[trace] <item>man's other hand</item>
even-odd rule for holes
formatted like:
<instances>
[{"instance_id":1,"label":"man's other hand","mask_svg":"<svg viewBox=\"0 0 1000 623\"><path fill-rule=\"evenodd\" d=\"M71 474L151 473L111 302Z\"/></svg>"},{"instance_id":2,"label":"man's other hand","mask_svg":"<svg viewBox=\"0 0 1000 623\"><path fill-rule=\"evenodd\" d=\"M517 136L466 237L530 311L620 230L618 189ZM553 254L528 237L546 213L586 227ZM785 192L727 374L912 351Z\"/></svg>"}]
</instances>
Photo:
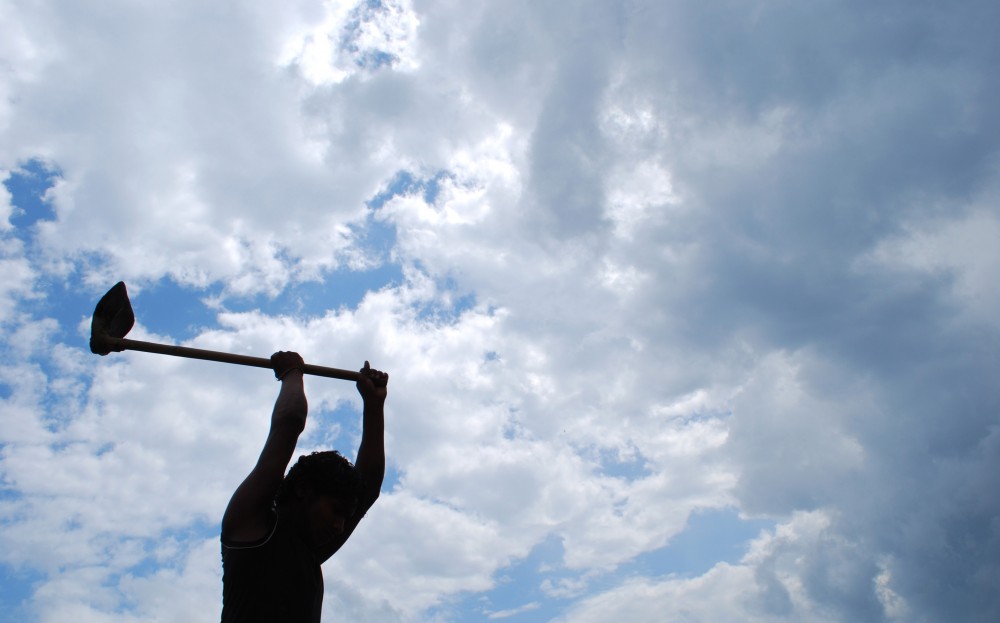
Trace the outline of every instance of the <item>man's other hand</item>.
<instances>
[{"instance_id":1,"label":"man's other hand","mask_svg":"<svg viewBox=\"0 0 1000 623\"><path fill-rule=\"evenodd\" d=\"M369 362L365 361L364 366L359 372L360 377L356 385L360 394L365 401L372 399L384 400L387 395L388 374L384 372L371 368Z\"/></svg>"}]
</instances>

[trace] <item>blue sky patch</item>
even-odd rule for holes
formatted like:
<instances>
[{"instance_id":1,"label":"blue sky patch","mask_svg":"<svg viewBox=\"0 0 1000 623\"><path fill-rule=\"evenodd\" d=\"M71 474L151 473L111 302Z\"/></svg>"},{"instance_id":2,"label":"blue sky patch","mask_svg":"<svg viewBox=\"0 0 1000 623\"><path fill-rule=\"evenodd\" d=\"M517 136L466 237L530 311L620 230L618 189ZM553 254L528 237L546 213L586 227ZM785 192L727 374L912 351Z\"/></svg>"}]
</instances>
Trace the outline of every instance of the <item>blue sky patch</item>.
<instances>
[{"instance_id":1,"label":"blue sky patch","mask_svg":"<svg viewBox=\"0 0 1000 623\"><path fill-rule=\"evenodd\" d=\"M403 283L402 268L394 264L383 264L369 270L354 271L346 268L323 274L323 281L310 281L289 284L276 298L261 294L246 297L226 296L225 307L228 311L241 312L256 310L269 315L320 316L331 310L356 309L368 292Z\"/></svg>"},{"instance_id":2,"label":"blue sky patch","mask_svg":"<svg viewBox=\"0 0 1000 623\"><path fill-rule=\"evenodd\" d=\"M56 340L71 344L82 344L85 348L89 334L82 340L77 332L77 328L82 320L90 318L99 296L95 298L89 288L82 286L76 273L65 277L42 274L32 283L35 296L19 300L19 308L37 319L52 318L58 322ZM12 172L4 184L11 196L11 203L14 208L10 221L14 228L12 234L23 243L26 255L30 260L38 256L32 229L37 223L56 219L56 213L45 195L61 176L60 169L39 159L31 159Z\"/></svg>"},{"instance_id":3,"label":"blue sky patch","mask_svg":"<svg viewBox=\"0 0 1000 623\"><path fill-rule=\"evenodd\" d=\"M774 521L757 519L745 520L740 518L737 509L708 509L697 511L689 516L685 530L676 536L663 548L642 554L624 566L622 571L657 576L676 574L691 577L705 573L719 562L736 563L743 557L750 540L758 536L762 530L773 528Z\"/></svg>"},{"instance_id":4,"label":"blue sky patch","mask_svg":"<svg viewBox=\"0 0 1000 623\"><path fill-rule=\"evenodd\" d=\"M431 204L435 202L439 194L442 180L453 177L448 171L443 170L437 171L434 175L427 178L420 178L409 171L402 170L397 172L384 190L376 194L367 204L370 208L378 210L388 201L395 196L420 193L424 201Z\"/></svg>"},{"instance_id":5,"label":"blue sky patch","mask_svg":"<svg viewBox=\"0 0 1000 623\"><path fill-rule=\"evenodd\" d=\"M737 563L746 552L749 542L763 530L773 528L774 522L766 520L743 520L735 509L707 509L692 514L684 531L673 538L667 546L641 555L622 565L614 572L584 579L579 572L562 568L563 549L561 539L553 535L535 547L527 557L496 573L496 587L485 593L465 596L441 611L457 611L464 614L459 619L468 620L474 616L478 621L491 618L529 623L549 621L565 612L566 605L578 597L570 591L565 598L547 595L540 582L548 582L557 589L562 581L586 587L585 595L591 595L614 588L627 578L635 576L662 577L673 575L693 577L704 573L720 562Z\"/></svg>"},{"instance_id":6,"label":"blue sky patch","mask_svg":"<svg viewBox=\"0 0 1000 623\"><path fill-rule=\"evenodd\" d=\"M36 585L45 579L45 575L40 572L25 568L16 569L8 565L0 564L0 610L3 614L3 620L7 623L20 623L30 621L33 617L27 606L29 597L34 593Z\"/></svg>"},{"instance_id":7,"label":"blue sky patch","mask_svg":"<svg viewBox=\"0 0 1000 623\"><path fill-rule=\"evenodd\" d=\"M646 459L637 450L634 456L624 459L616 450L602 449L599 452L600 473L615 478L620 478L631 481L643 478L651 473Z\"/></svg>"},{"instance_id":8,"label":"blue sky patch","mask_svg":"<svg viewBox=\"0 0 1000 623\"><path fill-rule=\"evenodd\" d=\"M145 285L138 293L129 293L136 320L150 331L162 335L167 335L181 342L194 337L207 328L216 326L216 312L202 303L205 298L217 295L221 292L221 285L215 284L206 290L200 290L179 284L170 278L164 278L152 284Z\"/></svg>"},{"instance_id":9,"label":"blue sky patch","mask_svg":"<svg viewBox=\"0 0 1000 623\"><path fill-rule=\"evenodd\" d=\"M354 244L365 253L368 259L383 262L390 261L397 238L397 232L394 224L384 220L373 218L371 211L363 225L352 225L351 230L354 240Z\"/></svg>"},{"instance_id":10,"label":"blue sky patch","mask_svg":"<svg viewBox=\"0 0 1000 623\"><path fill-rule=\"evenodd\" d=\"M560 613L565 606L565 600L549 597L543 591L539 579L549 574L539 574L539 569L561 565L563 550L561 540L554 535L535 546L528 556L497 572L494 577L497 584L493 589L484 593L465 594L447 606L438 609L430 614L442 614L447 620L484 620L493 619L523 622L536 622L549 621ZM456 612L461 613L457 616L447 616Z\"/></svg>"},{"instance_id":11,"label":"blue sky patch","mask_svg":"<svg viewBox=\"0 0 1000 623\"><path fill-rule=\"evenodd\" d=\"M45 194L62 174L58 168L51 167L39 159L31 159L10 173L4 184L11 196L11 202L15 209L10 219L12 225L19 229L28 229L39 221L55 220L56 214L50 202L45 199Z\"/></svg>"},{"instance_id":12,"label":"blue sky patch","mask_svg":"<svg viewBox=\"0 0 1000 623\"><path fill-rule=\"evenodd\" d=\"M343 27L339 43L340 49L352 55L356 66L363 69L374 70L386 67L390 68L400 60L397 55L378 48L364 48L358 44L364 34L364 23L376 21L379 13L387 13L390 9L380 0L366 0L355 7L351 12L350 17Z\"/></svg>"},{"instance_id":13,"label":"blue sky patch","mask_svg":"<svg viewBox=\"0 0 1000 623\"><path fill-rule=\"evenodd\" d=\"M341 403L331 410L311 411L310 416L317 425L309 437L301 440L306 445L316 445L325 449L336 450L353 462L355 462L361 434L361 424L360 397L350 401ZM400 473L392 464L391 457L387 457L387 465L382 487L382 491L390 491L399 483Z\"/></svg>"}]
</instances>

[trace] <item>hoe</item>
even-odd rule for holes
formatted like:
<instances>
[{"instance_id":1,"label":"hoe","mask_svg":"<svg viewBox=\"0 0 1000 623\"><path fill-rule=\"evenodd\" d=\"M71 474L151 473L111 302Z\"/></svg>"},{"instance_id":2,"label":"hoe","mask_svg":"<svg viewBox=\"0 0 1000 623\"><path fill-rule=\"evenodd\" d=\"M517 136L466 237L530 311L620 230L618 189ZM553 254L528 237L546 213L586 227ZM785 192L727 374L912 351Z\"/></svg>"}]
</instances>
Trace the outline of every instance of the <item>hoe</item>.
<instances>
[{"instance_id":1,"label":"hoe","mask_svg":"<svg viewBox=\"0 0 1000 623\"><path fill-rule=\"evenodd\" d=\"M118 282L99 301L93 314L90 348L93 353L100 355L130 350L227 363L271 369L270 359L215 351L126 339L125 337L134 325L135 317L124 282ZM303 373L311 375L355 381L359 380L359 372L307 364L303 368Z\"/></svg>"}]
</instances>

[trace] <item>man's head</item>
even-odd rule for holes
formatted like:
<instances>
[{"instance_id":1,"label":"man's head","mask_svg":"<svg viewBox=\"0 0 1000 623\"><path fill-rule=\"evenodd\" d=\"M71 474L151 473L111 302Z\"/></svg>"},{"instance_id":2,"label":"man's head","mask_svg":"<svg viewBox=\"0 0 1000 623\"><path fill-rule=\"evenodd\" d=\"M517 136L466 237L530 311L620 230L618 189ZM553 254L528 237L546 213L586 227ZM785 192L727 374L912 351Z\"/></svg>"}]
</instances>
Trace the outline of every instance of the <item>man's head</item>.
<instances>
[{"instance_id":1,"label":"man's head","mask_svg":"<svg viewBox=\"0 0 1000 623\"><path fill-rule=\"evenodd\" d=\"M324 451L301 456L285 477L275 498L275 507L288 509L303 515L304 527L309 533L309 537L318 545L333 534L344 530L344 522L354 514L359 500L361 489L360 477L352 464L336 451Z\"/></svg>"}]
</instances>

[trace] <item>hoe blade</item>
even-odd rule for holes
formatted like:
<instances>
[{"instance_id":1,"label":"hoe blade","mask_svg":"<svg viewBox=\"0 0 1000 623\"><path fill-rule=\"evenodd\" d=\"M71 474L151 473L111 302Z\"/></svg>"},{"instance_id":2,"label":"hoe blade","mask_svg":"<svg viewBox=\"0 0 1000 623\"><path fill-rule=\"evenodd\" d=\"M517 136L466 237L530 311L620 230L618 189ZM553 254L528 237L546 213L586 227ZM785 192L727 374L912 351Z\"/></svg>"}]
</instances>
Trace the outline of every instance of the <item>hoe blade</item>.
<instances>
[{"instance_id":1,"label":"hoe blade","mask_svg":"<svg viewBox=\"0 0 1000 623\"><path fill-rule=\"evenodd\" d=\"M120 281L107 292L99 301L95 309L92 321L92 330L90 346L92 352L101 355L106 355L113 351L119 352L123 349L113 347L106 338L124 338L134 325L135 317L124 282Z\"/></svg>"}]
</instances>

